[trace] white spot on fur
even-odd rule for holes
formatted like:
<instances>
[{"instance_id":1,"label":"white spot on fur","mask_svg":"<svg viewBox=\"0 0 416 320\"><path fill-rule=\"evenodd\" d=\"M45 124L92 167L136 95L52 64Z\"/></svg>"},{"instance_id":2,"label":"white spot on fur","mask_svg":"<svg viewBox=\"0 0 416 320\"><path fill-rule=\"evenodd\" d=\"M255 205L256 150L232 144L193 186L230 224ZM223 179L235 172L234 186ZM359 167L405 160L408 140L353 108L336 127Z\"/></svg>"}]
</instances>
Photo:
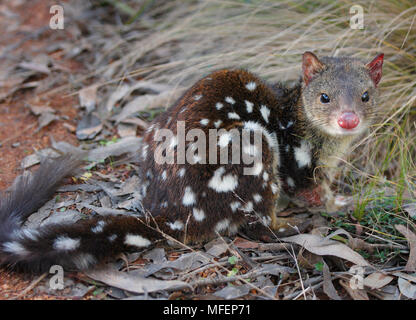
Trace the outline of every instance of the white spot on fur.
<instances>
[{"instance_id":1,"label":"white spot on fur","mask_svg":"<svg viewBox=\"0 0 416 320\"><path fill-rule=\"evenodd\" d=\"M198 95L196 95L193 97L195 101L201 100L200 99L204 96L200 94Z\"/></svg>"},{"instance_id":2,"label":"white spot on fur","mask_svg":"<svg viewBox=\"0 0 416 320\"><path fill-rule=\"evenodd\" d=\"M193 208L193 215L196 221L203 221L205 218L205 214L203 210L201 209Z\"/></svg>"},{"instance_id":3,"label":"white spot on fur","mask_svg":"<svg viewBox=\"0 0 416 320\"><path fill-rule=\"evenodd\" d=\"M214 126L217 128L219 128L222 123L222 120L218 120L214 122Z\"/></svg>"},{"instance_id":4,"label":"white spot on fur","mask_svg":"<svg viewBox=\"0 0 416 320\"><path fill-rule=\"evenodd\" d=\"M246 84L246 88L250 91L254 91L255 90L257 86L255 82L250 82Z\"/></svg>"},{"instance_id":5,"label":"white spot on fur","mask_svg":"<svg viewBox=\"0 0 416 320\"><path fill-rule=\"evenodd\" d=\"M263 176L263 180L267 182L269 178L269 174L265 171L264 170Z\"/></svg>"},{"instance_id":6,"label":"white spot on fur","mask_svg":"<svg viewBox=\"0 0 416 320\"><path fill-rule=\"evenodd\" d=\"M245 100L246 107L247 113L252 113L254 104L252 102Z\"/></svg>"},{"instance_id":7,"label":"white spot on fur","mask_svg":"<svg viewBox=\"0 0 416 320\"><path fill-rule=\"evenodd\" d=\"M184 195L182 201L183 205L188 206L192 205L196 203L196 198L195 194L192 190L189 186L185 188Z\"/></svg>"},{"instance_id":8,"label":"white spot on fur","mask_svg":"<svg viewBox=\"0 0 416 320\"><path fill-rule=\"evenodd\" d=\"M254 194L253 197L254 201L257 203L261 201L262 200L262 196L258 194Z\"/></svg>"},{"instance_id":9,"label":"white spot on fur","mask_svg":"<svg viewBox=\"0 0 416 320\"><path fill-rule=\"evenodd\" d=\"M16 255L23 256L27 255L29 252L24 248L22 244L21 244L16 241L11 241L13 242L5 242L3 245L3 250L6 252L8 252Z\"/></svg>"},{"instance_id":10,"label":"white spot on fur","mask_svg":"<svg viewBox=\"0 0 416 320\"><path fill-rule=\"evenodd\" d=\"M95 227L91 228L91 231L94 233L98 233L102 232L106 223L105 221L101 220L100 220Z\"/></svg>"},{"instance_id":11,"label":"white spot on fur","mask_svg":"<svg viewBox=\"0 0 416 320\"><path fill-rule=\"evenodd\" d=\"M178 172L178 176L181 177L183 177L185 175L186 169L185 168L181 168Z\"/></svg>"},{"instance_id":12,"label":"white spot on fur","mask_svg":"<svg viewBox=\"0 0 416 320\"><path fill-rule=\"evenodd\" d=\"M286 180L289 187L293 188L295 187L295 183L293 179L290 177L288 177L287 180Z\"/></svg>"},{"instance_id":13,"label":"white spot on fur","mask_svg":"<svg viewBox=\"0 0 416 320\"><path fill-rule=\"evenodd\" d=\"M232 202L230 205L232 212L235 212L241 205L241 203L239 202Z\"/></svg>"},{"instance_id":14,"label":"white spot on fur","mask_svg":"<svg viewBox=\"0 0 416 320\"><path fill-rule=\"evenodd\" d=\"M53 244L54 249L59 250L67 251L71 251L75 250L79 247L80 243L80 239L73 239L66 236L60 236L58 237L57 237Z\"/></svg>"},{"instance_id":15,"label":"white spot on fur","mask_svg":"<svg viewBox=\"0 0 416 320\"><path fill-rule=\"evenodd\" d=\"M298 164L299 169L300 168L311 165L311 152L309 143L307 141L303 140L300 147L296 147L294 148L294 152L295 158Z\"/></svg>"},{"instance_id":16,"label":"white spot on fur","mask_svg":"<svg viewBox=\"0 0 416 320\"><path fill-rule=\"evenodd\" d=\"M173 223L167 223L168 226L173 230L183 230L184 226L184 224L180 221L178 220Z\"/></svg>"},{"instance_id":17,"label":"white spot on fur","mask_svg":"<svg viewBox=\"0 0 416 320\"><path fill-rule=\"evenodd\" d=\"M129 245L137 247L145 247L150 245L151 243L149 240L139 235L127 234L125 237L124 243L127 245Z\"/></svg>"},{"instance_id":18,"label":"white spot on fur","mask_svg":"<svg viewBox=\"0 0 416 320\"><path fill-rule=\"evenodd\" d=\"M252 175L256 175L257 176L261 174L263 168L263 164L260 162L256 162L258 163L255 163L251 172Z\"/></svg>"},{"instance_id":19,"label":"white spot on fur","mask_svg":"<svg viewBox=\"0 0 416 320\"><path fill-rule=\"evenodd\" d=\"M260 111L263 117L267 124L268 122L269 124L269 119L268 119L270 114L270 110L267 106L263 105L262 105L260 109Z\"/></svg>"},{"instance_id":20,"label":"white spot on fur","mask_svg":"<svg viewBox=\"0 0 416 320\"><path fill-rule=\"evenodd\" d=\"M273 194L276 194L278 191L278 187L275 183L271 183L270 186Z\"/></svg>"},{"instance_id":21,"label":"white spot on fur","mask_svg":"<svg viewBox=\"0 0 416 320\"><path fill-rule=\"evenodd\" d=\"M216 108L218 110L222 109L224 105L222 103L218 102L218 104L217 102L215 106Z\"/></svg>"},{"instance_id":22,"label":"white spot on fur","mask_svg":"<svg viewBox=\"0 0 416 320\"><path fill-rule=\"evenodd\" d=\"M226 230L229 227L230 223L229 219L224 219L217 223L215 227L215 231L219 233Z\"/></svg>"},{"instance_id":23,"label":"white spot on fur","mask_svg":"<svg viewBox=\"0 0 416 320\"><path fill-rule=\"evenodd\" d=\"M209 123L209 119L202 119L201 121L200 119L200 124L204 126L205 126Z\"/></svg>"},{"instance_id":24,"label":"white spot on fur","mask_svg":"<svg viewBox=\"0 0 416 320\"><path fill-rule=\"evenodd\" d=\"M208 184L209 187L213 189L217 192L227 192L235 190L235 189L238 185L238 181L237 176L230 174L224 175L225 171L224 167L220 167L215 171L213 176L210 180Z\"/></svg>"},{"instance_id":25,"label":"white spot on fur","mask_svg":"<svg viewBox=\"0 0 416 320\"><path fill-rule=\"evenodd\" d=\"M164 182L167 178L167 174L165 169L162 173L161 177L163 181L164 179Z\"/></svg>"},{"instance_id":26,"label":"white spot on fur","mask_svg":"<svg viewBox=\"0 0 416 320\"><path fill-rule=\"evenodd\" d=\"M149 170L147 170L146 175L146 176L148 179L152 179L153 177L153 175L151 171Z\"/></svg>"},{"instance_id":27,"label":"white spot on fur","mask_svg":"<svg viewBox=\"0 0 416 320\"><path fill-rule=\"evenodd\" d=\"M110 236L109 235L108 239L111 243L112 242L118 237L117 234L114 234Z\"/></svg>"},{"instance_id":28,"label":"white spot on fur","mask_svg":"<svg viewBox=\"0 0 416 320\"><path fill-rule=\"evenodd\" d=\"M34 240L34 241L38 239L39 235L40 235L38 231L33 229L24 228L20 230L16 230L12 233L14 233L15 238L24 239L29 239Z\"/></svg>"},{"instance_id":29,"label":"white spot on fur","mask_svg":"<svg viewBox=\"0 0 416 320\"><path fill-rule=\"evenodd\" d=\"M196 163L200 163L202 160L203 159L199 156L194 154L193 157L193 161L196 165Z\"/></svg>"},{"instance_id":30,"label":"white spot on fur","mask_svg":"<svg viewBox=\"0 0 416 320\"><path fill-rule=\"evenodd\" d=\"M225 99L226 102L230 104L235 104L235 100L231 97L229 96L228 95Z\"/></svg>"},{"instance_id":31,"label":"white spot on fur","mask_svg":"<svg viewBox=\"0 0 416 320\"><path fill-rule=\"evenodd\" d=\"M288 121L285 127L280 121L279 123L279 127L281 130L285 130L291 127L294 123L293 121Z\"/></svg>"},{"instance_id":32,"label":"white spot on fur","mask_svg":"<svg viewBox=\"0 0 416 320\"><path fill-rule=\"evenodd\" d=\"M245 212L249 212L253 211L253 202L250 201L246 203L241 209L241 210Z\"/></svg>"},{"instance_id":33,"label":"white spot on fur","mask_svg":"<svg viewBox=\"0 0 416 320\"><path fill-rule=\"evenodd\" d=\"M233 112L229 112L231 113L228 113L228 118L231 119L236 119L236 120L240 119L240 117L237 113Z\"/></svg>"},{"instance_id":34,"label":"white spot on fur","mask_svg":"<svg viewBox=\"0 0 416 320\"><path fill-rule=\"evenodd\" d=\"M163 208L167 208L168 207L168 203L169 202L165 201L161 203L160 207Z\"/></svg>"},{"instance_id":35,"label":"white spot on fur","mask_svg":"<svg viewBox=\"0 0 416 320\"><path fill-rule=\"evenodd\" d=\"M262 219L263 224L267 226L269 226L271 223L271 217L269 216L263 216Z\"/></svg>"}]
</instances>

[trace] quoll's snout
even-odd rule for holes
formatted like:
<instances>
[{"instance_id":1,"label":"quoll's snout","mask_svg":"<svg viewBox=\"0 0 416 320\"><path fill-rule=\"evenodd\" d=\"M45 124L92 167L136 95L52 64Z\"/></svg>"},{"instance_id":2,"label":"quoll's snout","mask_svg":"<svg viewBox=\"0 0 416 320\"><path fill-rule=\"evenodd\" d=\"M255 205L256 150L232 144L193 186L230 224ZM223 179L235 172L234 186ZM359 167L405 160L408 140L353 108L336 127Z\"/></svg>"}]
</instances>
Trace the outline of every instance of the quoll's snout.
<instances>
[{"instance_id":1,"label":"quoll's snout","mask_svg":"<svg viewBox=\"0 0 416 320\"><path fill-rule=\"evenodd\" d=\"M360 122L360 118L358 116L355 112L343 112L338 119L338 121L337 121L340 127L344 129L352 129L356 127L357 127Z\"/></svg>"}]
</instances>

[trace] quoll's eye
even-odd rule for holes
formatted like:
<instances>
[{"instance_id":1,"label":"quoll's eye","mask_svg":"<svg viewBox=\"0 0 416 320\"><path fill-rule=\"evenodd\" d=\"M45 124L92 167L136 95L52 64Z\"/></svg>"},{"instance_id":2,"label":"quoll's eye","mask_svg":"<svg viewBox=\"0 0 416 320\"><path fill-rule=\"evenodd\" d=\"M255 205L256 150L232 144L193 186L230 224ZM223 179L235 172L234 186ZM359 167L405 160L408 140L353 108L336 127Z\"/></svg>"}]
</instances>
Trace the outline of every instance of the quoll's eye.
<instances>
[{"instance_id":1,"label":"quoll's eye","mask_svg":"<svg viewBox=\"0 0 416 320\"><path fill-rule=\"evenodd\" d=\"M329 103L330 101L330 100L329 96L325 93L321 93L320 101L323 103Z\"/></svg>"},{"instance_id":2,"label":"quoll's eye","mask_svg":"<svg viewBox=\"0 0 416 320\"><path fill-rule=\"evenodd\" d=\"M370 97L369 96L368 92L367 91L363 93L361 98L363 102L368 102Z\"/></svg>"}]
</instances>

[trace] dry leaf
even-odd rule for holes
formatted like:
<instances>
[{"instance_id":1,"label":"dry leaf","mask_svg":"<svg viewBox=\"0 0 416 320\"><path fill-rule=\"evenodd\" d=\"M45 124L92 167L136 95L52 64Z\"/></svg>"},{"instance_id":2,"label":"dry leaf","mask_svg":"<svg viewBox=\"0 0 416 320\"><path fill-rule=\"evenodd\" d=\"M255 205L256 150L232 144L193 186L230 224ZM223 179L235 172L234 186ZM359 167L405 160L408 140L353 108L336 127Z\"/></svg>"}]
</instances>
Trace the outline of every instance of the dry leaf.
<instances>
[{"instance_id":1,"label":"dry leaf","mask_svg":"<svg viewBox=\"0 0 416 320\"><path fill-rule=\"evenodd\" d=\"M410 249L409 257L407 263L404 270L412 272L416 271L416 236L413 232L409 230L409 228L403 225L395 225L396 230L397 230L405 236L408 241Z\"/></svg>"},{"instance_id":2,"label":"dry leaf","mask_svg":"<svg viewBox=\"0 0 416 320\"><path fill-rule=\"evenodd\" d=\"M353 289L348 285L350 284L341 280L340 279L340 283L348 293L354 300L369 300L369 298L366 291L362 289Z\"/></svg>"},{"instance_id":3,"label":"dry leaf","mask_svg":"<svg viewBox=\"0 0 416 320\"><path fill-rule=\"evenodd\" d=\"M377 289L381 288L385 286L393 280L393 277L387 275L380 272L376 272L371 274L364 279L364 285L370 288L371 289Z\"/></svg>"},{"instance_id":4,"label":"dry leaf","mask_svg":"<svg viewBox=\"0 0 416 320\"><path fill-rule=\"evenodd\" d=\"M52 122L60 118L51 113L47 112L48 113L43 113L39 116L38 121L39 126L38 127L37 131L48 125Z\"/></svg>"},{"instance_id":5,"label":"dry leaf","mask_svg":"<svg viewBox=\"0 0 416 320\"><path fill-rule=\"evenodd\" d=\"M129 92L130 88L131 87L125 84L120 86L115 90L113 92L110 96L107 102L106 107L106 111L109 112L113 109L116 103L120 100Z\"/></svg>"},{"instance_id":6,"label":"dry leaf","mask_svg":"<svg viewBox=\"0 0 416 320\"><path fill-rule=\"evenodd\" d=\"M86 272L87 276L88 276L95 280L100 281L108 285L135 293L142 294L142 293L159 291L164 290L173 290L178 287L188 286L186 282L175 280L163 280L165 281L149 278L145 278L140 276L132 275L128 273L116 271L109 269L95 270Z\"/></svg>"},{"instance_id":7,"label":"dry leaf","mask_svg":"<svg viewBox=\"0 0 416 320\"><path fill-rule=\"evenodd\" d=\"M89 152L88 157L89 161L100 161L110 156L118 156L129 153L134 153L141 149L142 145L141 142L141 138L133 137L126 137L122 138L115 143L114 144L110 144L106 146L93 149Z\"/></svg>"},{"instance_id":8,"label":"dry leaf","mask_svg":"<svg viewBox=\"0 0 416 320\"><path fill-rule=\"evenodd\" d=\"M401 272L394 272L393 275L407 280L412 282L416 283L416 274L414 274L412 275Z\"/></svg>"},{"instance_id":9,"label":"dry leaf","mask_svg":"<svg viewBox=\"0 0 416 320\"><path fill-rule=\"evenodd\" d=\"M87 87L79 91L78 96L79 94L80 105L81 107L85 107L88 113L94 110L97 104L97 88L100 86L96 84Z\"/></svg>"},{"instance_id":10,"label":"dry leaf","mask_svg":"<svg viewBox=\"0 0 416 320\"><path fill-rule=\"evenodd\" d=\"M323 285L323 290L326 295L330 298L334 300L341 300L341 299L332 282L331 278L331 274L329 269L326 263L323 260L323 280L324 278Z\"/></svg>"},{"instance_id":11,"label":"dry leaf","mask_svg":"<svg viewBox=\"0 0 416 320\"><path fill-rule=\"evenodd\" d=\"M50 70L46 63L28 62L22 62L17 65L20 67L20 68L38 72L39 73L50 74Z\"/></svg>"},{"instance_id":12,"label":"dry leaf","mask_svg":"<svg viewBox=\"0 0 416 320\"><path fill-rule=\"evenodd\" d=\"M79 121L77 126L76 133L77 138L80 140L92 139L102 130L103 126L100 119L96 116L92 114L87 114Z\"/></svg>"},{"instance_id":13,"label":"dry leaf","mask_svg":"<svg viewBox=\"0 0 416 320\"><path fill-rule=\"evenodd\" d=\"M370 264L359 254L344 244L336 241L321 237L317 235L305 234L299 234L291 237L283 238L282 241L295 243L302 246L307 250L315 254L320 255L327 255L336 256L343 259L350 261L359 266L370 266Z\"/></svg>"},{"instance_id":14,"label":"dry leaf","mask_svg":"<svg viewBox=\"0 0 416 320\"><path fill-rule=\"evenodd\" d=\"M409 203L402 206L403 210L407 212L409 215L411 217L415 219L416 219L416 202L412 202L414 203Z\"/></svg>"},{"instance_id":15,"label":"dry leaf","mask_svg":"<svg viewBox=\"0 0 416 320\"><path fill-rule=\"evenodd\" d=\"M136 136L137 126L133 124L128 124L120 123L117 127L117 131L120 137Z\"/></svg>"},{"instance_id":16,"label":"dry leaf","mask_svg":"<svg viewBox=\"0 0 416 320\"><path fill-rule=\"evenodd\" d=\"M132 117L134 118L128 118L121 121L121 123L132 124L136 125L137 126L144 128L142 129L147 129L149 127L149 123L144 120L141 119L136 117Z\"/></svg>"},{"instance_id":17,"label":"dry leaf","mask_svg":"<svg viewBox=\"0 0 416 320\"><path fill-rule=\"evenodd\" d=\"M403 295L410 299L416 299L416 285L411 284L410 282L402 278L398 278L398 283L400 291Z\"/></svg>"},{"instance_id":18,"label":"dry leaf","mask_svg":"<svg viewBox=\"0 0 416 320\"><path fill-rule=\"evenodd\" d=\"M52 108L47 106L41 106L29 105L29 107L31 111L34 115L38 116L45 113L54 113L56 112L55 109Z\"/></svg>"},{"instance_id":19,"label":"dry leaf","mask_svg":"<svg viewBox=\"0 0 416 320\"><path fill-rule=\"evenodd\" d=\"M122 121L125 119L130 117L140 111L153 109L159 107L168 106L176 100L179 96L180 90L172 90L170 91L166 91L156 95L154 94L148 94L137 97L128 103L124 106L121 112L111 119L116 121L117 123Z\"/></svg>"},{"instance_id":20,"label":"dry leaf","mask_svg":"<svg viewBox=\"0 0 416 320\"><path fill-rule=\"evenodd\" d=\"M259 244L256 242L251 241L238 237L234 240L233 244L238 248L245 249L255 249L259 247Z\"/></svg>"}]
</instances>

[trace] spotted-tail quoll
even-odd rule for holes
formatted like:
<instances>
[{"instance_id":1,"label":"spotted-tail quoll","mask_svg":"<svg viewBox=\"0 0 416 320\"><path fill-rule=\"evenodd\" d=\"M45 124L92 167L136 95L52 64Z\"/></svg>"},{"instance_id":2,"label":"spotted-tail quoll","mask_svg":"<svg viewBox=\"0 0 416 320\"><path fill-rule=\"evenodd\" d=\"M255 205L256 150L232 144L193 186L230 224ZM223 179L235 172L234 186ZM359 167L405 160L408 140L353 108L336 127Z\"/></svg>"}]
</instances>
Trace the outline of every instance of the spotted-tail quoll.
<instances>
[{"instance_id":1,"label":"spotted-tail quoll","mask_svg":"<svg viewBox=\"0 0 416 320\"><path fill-rule=\"evenodd\" d=\"M302 75L298 84L290 88L279 85L271 86L252 73L242 70L222 70L214 72L201 79L164 113L155 118L145 133L140 156L144 216L99 216L72 224L56 224L33 229L23 227L24 220L51 197L62 179L73 172L78 163L69 157L42 164L31 179L23 177L15 186L14 191L5 193L1 200L0 217L0 264L35 271L44 270L52 265L60 265L69 269L86 269L129 250L149 247L156 241L168 238L187 243L203 242L219 235L232 235L245 228L260 238L267 233L277 235L290 227L276 215L279 200L284 194L294 198L305 198L311 204L325 204L329 212L337 208L330 190L330 185L340 158L347 154L352 143L364 133L377 117L377 88L382 75L383 53L367 63L355 58L341 57L323 57L319 60L312 52L304 52L302 62Z\"/></svg>"}]
</instances>

